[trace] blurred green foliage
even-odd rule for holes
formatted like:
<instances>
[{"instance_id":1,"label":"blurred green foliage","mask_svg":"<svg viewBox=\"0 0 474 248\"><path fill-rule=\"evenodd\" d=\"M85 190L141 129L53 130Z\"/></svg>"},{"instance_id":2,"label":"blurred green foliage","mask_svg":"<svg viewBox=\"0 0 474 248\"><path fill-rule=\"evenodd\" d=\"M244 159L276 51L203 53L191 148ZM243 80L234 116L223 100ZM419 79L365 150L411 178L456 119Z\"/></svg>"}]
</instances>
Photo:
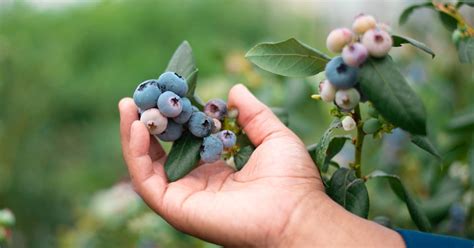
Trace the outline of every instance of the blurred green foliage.
<instances>
[{"instance_id":1,"label":"blurred green foliage","mask_svg":"<svg viewBox=\"0 0 474 248\"><path fill-rule=\"evenodd\" d=\"M13 233L14 247L51 247L58 246L105 247L104 244L127 247L135 246L148 247L155 242L165 246L206 245L173 230L157 216L153 217L140 200L129 221L106 221L96 216L95 199L104 195L99 192L127 179L127 173L120 152L117 105L120 98L131 95L136 85L143 80L157 77L164 69L175 48L184 40L188 40L193 47L200 73L197 92L205 100L215 97L226 97L227 90L237 82L245 83L267 104L288 109L290 126L308 144L316 142L330 121L327 105L309 99L317 87L318 77L307 79L290 79L275 76L253 69L242 59L244 52L260 41L281 40L294 36L324 51L325 32L331 28L321 19L310 20L292 10L267 13L271 1L100 1L54 9L40 9L24 3L0 4L0 206L11 208L18 221ZM434 60L406 47L398 48L397 61L427 105L430 132L446 158L441 164L400 138L394 141L368 141L364 153L364 174L378 167L400 174L410 188L421 197L438 232L474 238L473 185L461 177L468 168L468 150L474 150L472 131L458 134L445 128L453 116L462 111L472 111L472 95L474 91L474 73L470 65L459 65L454 47L450 47L449 38L434 38L420 26L404 27L406 33L416 33L414 37L432 46L439 56ZM375 191L370 216L387 215L397 227L413 228L404 205L391 195L387 185L369 183L369 191ZM463 230L455 233L450 228L449 208L455 201L468 211ZM141 231L142 222L151 223L151 227ZM395 153L394 160L387 160L388 153ZM338 156L347 160L344 150ZM112 196L110 204L117 204Z\"/></svg>"}]
</instances>

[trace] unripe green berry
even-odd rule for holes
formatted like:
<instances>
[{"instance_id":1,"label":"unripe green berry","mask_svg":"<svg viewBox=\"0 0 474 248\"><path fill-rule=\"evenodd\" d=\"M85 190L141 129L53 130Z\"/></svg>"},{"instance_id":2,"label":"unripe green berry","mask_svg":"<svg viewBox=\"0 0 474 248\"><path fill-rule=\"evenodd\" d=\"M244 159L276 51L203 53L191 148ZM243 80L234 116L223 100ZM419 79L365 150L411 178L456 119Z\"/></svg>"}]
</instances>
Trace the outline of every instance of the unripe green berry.
<instances>
[{"instance_id":1,"label":"unripe green berry","mask_svg":"<svg viewBox=\"0 0 474 248\"><path fill-rule=\"evenodd\" d=\"M377 110L373 107L371 105L368 109L368 115L374 118L378 118L379 114Z\"/></svg>"},{"instance_id":2,"label":"unripe green berry","mask_svg":"<svg viewBox=\"0 0 474 248\"><path fill-rule=\"evenodd\" d=\"M363 127L363 131L367 134L372 134L376 132L381 128L381 124L379 120L375 118L371 118L367 120L364 123Z\"/></svg>"}]
</instances>

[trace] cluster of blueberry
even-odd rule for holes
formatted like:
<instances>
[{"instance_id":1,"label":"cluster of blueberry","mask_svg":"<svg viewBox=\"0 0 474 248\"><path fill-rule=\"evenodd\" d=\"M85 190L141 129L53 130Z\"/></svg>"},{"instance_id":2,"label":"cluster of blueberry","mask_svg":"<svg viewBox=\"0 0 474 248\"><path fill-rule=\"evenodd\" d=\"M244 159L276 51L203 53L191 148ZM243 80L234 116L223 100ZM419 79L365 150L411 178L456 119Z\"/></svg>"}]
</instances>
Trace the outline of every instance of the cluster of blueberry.
<instances>
[{"instance_id":1,"label":"cluster of blueberry","mask_svg":"<svg viewBox=\"0 0 474 248\"><path fill-rule=\"evenodd\" d=\"M181 76L173 72L165 72L157 79L152 79L142 82L136 89L133 96L134 101L139 109L140 119L147 127L150 134L163 141L169 142L178 140L186 129L195 136L203 139L200 155L203 162L210 163L219 160L224 149L230 149L236 144L236 136L232 131L226 130L221 130L222 125L221 122L228 114L226 103L222 100L218 99L214 99L207 102L204 108L204 112L199 111L197 107L193 106L190 100L185 97L188 91L188 86L186 80ZM229 111L233 118L237 116L237 111Z\"/></svg>"},{"instance_id":2,"label":"cluster of blueberry","mask_svg":"<svg viewBox=\"0 0 474 248\"><path fill-rule=\"evenodd\" d=\"M328 49L333 52L338 53L342 52L341 56L335 57L328 62L325 68L326 79L319 85L320 97L323 101L329 102L333 102L343 111L349 112L356 107L359 102L365 100L363 94L361 94L357 80L359 67L364 63L369 56L380 58L388 54L392 46L393 42L391 35L389 33L389 27L384 24L376 22L375 18L369 15L359 15L355 20L351 30L347 28L339 28L331 31L327 38L326 44Z\"/></svg>"}]
</instances>

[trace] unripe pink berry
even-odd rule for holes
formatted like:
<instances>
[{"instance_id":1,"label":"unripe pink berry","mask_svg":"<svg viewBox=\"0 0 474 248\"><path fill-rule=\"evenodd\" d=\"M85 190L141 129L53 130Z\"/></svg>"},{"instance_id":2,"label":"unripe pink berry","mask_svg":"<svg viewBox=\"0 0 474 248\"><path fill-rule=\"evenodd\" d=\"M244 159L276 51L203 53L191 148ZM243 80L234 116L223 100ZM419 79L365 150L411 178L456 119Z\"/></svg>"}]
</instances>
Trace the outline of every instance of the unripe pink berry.
<instances>
[{"instance_id":1,"label":"unripe pink berry","mask_svg":"<svg viewBox=\"0 0 474 248\"><path fill-rule=\"evenodd\" d=\"M343 128L345 131L349 131L354 130L356 126L356 122L354 120L351 116L347 116L342 120L342 124Z\"/></svg>"},{"instance_id":2,"label":"unripe pink berry","mask_svg":"<svg viewBox=\"0 0 474 248\"><path fill-rule=\"evenodd\" d=\"M367 49L370 55L374 57L382 57L388 54L393 44L393 41L391 35L387 32L383 30L379 29L373 29L368 31L363 35L362 39L362 43Z\"/></svg>"},{"instance_id":3,"label":"unripe pink berry","mask_svg":"<svg viewBox=\"0 0 474 248\"><path fill-rule=\"evenodd\" d=\"M319 86L319 90L321 99L326 102L333 102L335 98L336 90L335 86L331 84L328 80L325 80L321 82Z\"/></svg>"},{"instance_id":4,"label":"unripe pink berry","mask_svg":"<svg viewBox=\"0 0 474 248\"><path fill-rule=\"evenodd\" d=\"M211 131L211 133L217 133L221 130L222 126L221 121L215 118L213 118L213 123Z\"/></svg>"},{"instance_id":5,"label":"unripe pink berry","mask_svg":"<svg viewBox=\"0 0 474 248\"><path fill-rule=\"evenodd\" d=\"M374 17L370 15L365 15L363 14L356 17L353 23L352 30L357 34L362 34L371 29L375 28L376 26L376 21Z\"/></svg>"},{"instance_id":6,"label":"unripe pink berry","mask_svg":"<svg viewBox=\"0 0 474 248\"><path fill-rule=\"evenodd\" d=\"M162 115L158 109L156 108L152 108L143 112L140 118L140 121L145 124L148 129L150 134L155 135L160 134L164 132L168 124L168 119Z\"/></svg>"},{"instance_id":7,"label":"unripe pink berry","mask_svg":"<svg viewBox=\"0 0 474 248\"><path fill-rule=\"evenodd\" d=\"M339 28L330 32L327 38L326 42L327 48L331 51L335 53L340 53L345 45L351 42L353 37L352 31L346 28Z\"/></svg>"},{"instance_id":8,"label":"unripe pink berry","mask_svg":"<svg viewBox=\"0 0 474 248\"><path fill-rule=\"evenodd\" d=\"M354 88L351 88L347 89L341 89L336 92L335 101L337 106L338 106L344 110L348 111L353 109L360 101L360 93Z\"/></svg>"},{"instance_id":9,"label":"unripe pink berry","mask_svg":"<svg viewBox=\"0 0 474 248\"><path fill-rule=\"evenodd\" d=\"M353 67L357 67L363 63L364 63L368 56L368 52L366 47L360 43L353 43L345 46L342 52L342 56L344 63L348 65Z\"/></svg>"}]
</instances>

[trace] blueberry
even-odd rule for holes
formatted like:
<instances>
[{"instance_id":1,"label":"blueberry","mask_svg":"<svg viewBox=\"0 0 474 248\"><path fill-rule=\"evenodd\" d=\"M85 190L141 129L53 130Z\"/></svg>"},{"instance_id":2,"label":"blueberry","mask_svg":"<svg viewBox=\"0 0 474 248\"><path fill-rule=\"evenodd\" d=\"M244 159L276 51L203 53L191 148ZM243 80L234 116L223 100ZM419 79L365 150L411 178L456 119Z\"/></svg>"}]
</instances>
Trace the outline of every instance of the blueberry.
<instances>
[{"instance_id":1,"label":"blueberry","mask_svg":"<svg viewBox=\"0 0 474 248\"><path fill-rule=\"evenodd\" d=\"M223 151L223 145L221 141L221 140L214 136L208 136L203 139L203 142L200 153L201 160L206 163L212 163L217 161L220 159L222 151Z\"/></svg>"},{"instance_id":2,"label":"blueberry","mask_svg":"<svg viewBox=\"0 0 474 248\"><path fill-rule=\"evenodd\" d=\"M161 133L157 135L160 140L168 142L173 141L174 141L180 138L183 132L183 127L182 125L177 123L172 120L168 120L168 124L165 130Z\"/></svg>"},{"instance_id":3,"label":"blueberry","mask_svg":"<svg viewBox=\"0 0 474 248\"><path fill-rule=\"evenodd\" d=\"M162 74L161 74L159 78L158 79L158 84L162 92L169 91L173 92L178 95L182 97L184 97L186 94L188 90L188 86L186 80L181 76L174 72L166 72Z\"/></svg>"},{"instance_id":4,"label":"blueberry","mask_svg":"<svg viewBox=\"0 0 474 248\"><path fill-rule=\"evenodd\" d=\"M189 130L194 136L199 137L205 137L210 135L212 130L213 122L212 118L208 116L204 113L199 111L200 112L193 112L193 113L190 118L188 124L188 128Z\"/></svg>"},{"instance_id":5,"label":"blueberry","mask_svg":"<svg viewBox=\"0 0 474 248\"><path fill-rule=\"evenodd\" d=\"M365 133L368 134L372 134L376 132L381 128L381 124L379 120L375 118L368 118L364 123L362 128Z\"/></svg>"},{"instance_id":6,"label":"blueberry","mask_svg":"<svg viewBox=\"0 0 474 248\"><path fill-rule=\"evenodd\" d=\"M181 98L182 111L181 112L178 116L173 118L173 119L176 123L183 124L184 124L188 121L191 116L193 112L191 102L188 98L182 97L184 98Z\"/></svg>"},{"instance_id":7,"label":"blueberry","mask_svg":"<svg viewBox=\"0 0 474 248\"><path fill-rule=\"evenodd\" d=\"M223 120L227 112L227 109L226 102L220 99L213 99L209 101L208 101L205 106L204 108L204 112L209 116L212 118L215 118L219 120Z\"/></svg>"},{"instance_id":8,"label":"blueberry","mask_svg":"<svg viewBox=\"0 0 474 248\"><path fill-rule=\"evenodd\" d=\"M357 125L354 119L350 116L346 116L342 121L342 125L344 130L346 131L350 131L354 129Z\"/></svg>"},{"instance_id":9,"label":"blueberry","mask_svg":"<svg viewBox=\"0 0 474 248\"><path fill-rule=\"evenodd\" d=\"M363 35L362 39L362 43L367 49L370 55L374 57L383 57L388 54L392 47L393 41L391 35L387 32L381 29L373 29L368 31Z\"/></svg>"},{"instance_id":10,"label":"blueberry","mask_svg":"<svg viewBox=\"0 0 474 248\"><path fill-rule=\"evenodd\" d=\"M331 51L335 53L337 53L341 52L344 46L352 41L353 36L352 31L346 28L339 28L330 32L327 38L326 43L327 48Z\"/></svg>"},{"instance_id":11,"label":"blueberry","mask_svg":"<svg viewBox=\"0 0 474 248\"><path fill-rule=\"evenodd\" d=\"M177 95L174 93L170 91L165 91L167 92L162 93L158 99L157 104L160 111L164 116L174 118L172 117L177 117L182 111L182 105L181 98Z\"/></svg>"},{"instance_id":12,"label":"blueberry","mask_svg":"<svg viewBox=\"0 0 474 248\"><path fill-rule=\"evenodd\" d=\"M152 134L159 134L163 132L166 128L168 124L168 119L161 114L159 110L155 108L152 108L145 111L141 114L140 121L144 123L147 127L151 135Z\"/></svg>"},{"instance_id":13,"label":"blueberry","mask_svg":"<svg viewBox=\"0 0 474 248\"><path fill-rule=\"evenodd\" d=\"M161 93L161 91L158 86L156 80L151 79L143 82L137 87L133 95L133 97L134 101L138 108L142 109L140 110L145 110L156 107L156 103Z\"/></svg>"},{"instance_id":14,"label":"blueberry","mask_svg":"<svg viewBox=\"0 0 474 248\"><path fill-rule=\"evenodd\" d=\"M199 108L195 107L197 106L192 106L192 111L195 112L199 112L200 111Z\"/></svg>"},{"instance_id":15,"label":"blueberry","mask_svg":"<svg viewBox=\"0 0 474 248\"><path fill-rule=\"evenodd\" d=\"M360 99L360 95L358 91L354 88L349 88L351 89L339 90L336 92L335 101L337 106L344 110L349 111L351 110L359 103Z\"/></svg>"},{"instance_id":16,"label":"blueberry","mask_svg":"<svg viewBox=\"0 0 474 248\"><path fill-rule=\"evenodd\" d=\"M358 16L357 16L354 21L352 27L353 31L358 34L362 34L371 29L375 28L377 23L374 17L370 15L366 15L362 14Z\"/></svg>"},{"instance_id":17,"label":"blueberry","mask_svg":"<svg viewBox=\"0 0 474 248\"><path fill-rule=\"evenodd\" d=\"M222 127L222 125L221 121L217 120L219 119L213 118L212 121L213 119L213 124L212 126L211 133L216 133L220 131Z\"/></svg>"},{"instance_id":18,"label":"blueberry","mask_svg":"<svg viewBox=\"0 0 474 248\"><path fill-rule=\"evenodd\" d=\"M321 82L319 86L319 92L322 100L326 102L330 102L334 101L336 90L336 88L327 80L325 80Z\"/></svg>"},{"instance_id":19,"label":"blueberry","mask_svg":"<svg viewBox=\"0 0 474 248\"><path fill-rule=\"evenodd\" d=\"M332 59L326 64L325 71L326 77L336 88L341 89L345 89L353 87L356 83L357 76L358 72L358 69L347 65L343 61L342 57L339 56Z\"/></svg>"},{"instance_id":20,"label":"blueberry","mask_svg":"<svg viewBox=\"0 0 474 248\"><path fill-rule=\"evenodd\" d=\"M353 43L344 47L343 51L342 52L342 56L344 63L348 65L353 67L357 67L364 63L368 56L368 52L366 48L360 43Z\"/></svg>"},{"instance_id":21,"label":"blueberry","mask_svg":"<svg viewBox=\"0 0 474 248\"><path fill-rule=\"evenodd\" d=\"M225 148L229 148L234 146L236 143L236 138L237 140L235 133L234 133L231 131L227 130L223 130L217 134L217 136L221 141Z\"/></svg>"}]
</instances>

